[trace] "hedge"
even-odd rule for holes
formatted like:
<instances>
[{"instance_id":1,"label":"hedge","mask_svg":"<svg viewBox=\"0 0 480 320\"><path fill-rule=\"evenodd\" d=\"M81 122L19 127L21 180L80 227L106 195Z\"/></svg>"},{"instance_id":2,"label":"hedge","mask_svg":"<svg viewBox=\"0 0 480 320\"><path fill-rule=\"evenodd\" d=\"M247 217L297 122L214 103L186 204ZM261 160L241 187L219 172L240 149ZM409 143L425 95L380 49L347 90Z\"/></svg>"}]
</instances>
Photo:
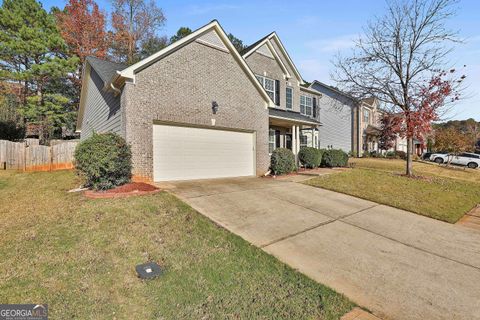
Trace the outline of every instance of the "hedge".
<instances>
[{"instance_id":1,"label":"hedge","mask_svg":"<svg viewBox=\"0 0 480 320\"><path fill-rule=\"evenodd\" d=\"M321 163L322 156L322 152L318 149L313 147L302 147L299 152L298 156L301 163L307 168L312 168L319 167Z\"/></svg>"},{"instance_id":2,"label":"hedge","mask_svg":"<svg viewBox=\"0 0 480 320\"><path fill-rule=\"evenodd\" d=\"M130 148L122 137L113 133L98 134L94 133L91 137L79 143L74 154L77 173L85 179L85 186L97 190L106 190L129 182L131 178L131 153Z\"/></svg>"},{"instance_id":3,"label":"hedge","mask_svg":"<svg viewBox=\"0 0 480 320\"><path fill-rule=\"evenodd\" d=\"M280 175L292 172L296 170L295 157L291 150L284 148L278 148L273 151L271 158L271 163L270 168L275 175Z\"/></svg>"},{"instance_id":4,"label":"hedge","mask_svg":"<svg viewBox=\"0 0 480 320\"><path fill-rule=\"evenodd\" d=\"M327 167L343 167L347 166L348 162L348 154L343 151L344 150L336 149L328 149L323 151L321 165Z\"/></svg>"}]
</instances>

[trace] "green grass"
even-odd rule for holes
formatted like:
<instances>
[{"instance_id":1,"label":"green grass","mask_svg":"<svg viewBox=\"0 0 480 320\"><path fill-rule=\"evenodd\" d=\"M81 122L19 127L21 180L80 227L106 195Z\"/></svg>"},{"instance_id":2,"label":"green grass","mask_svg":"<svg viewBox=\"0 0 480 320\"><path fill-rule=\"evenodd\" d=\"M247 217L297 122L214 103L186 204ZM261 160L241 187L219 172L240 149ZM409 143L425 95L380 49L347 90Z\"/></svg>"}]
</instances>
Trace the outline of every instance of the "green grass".
<instances>
[{"instance_id":1,"label":"green grass","mask_svg":"<svg viewBox=\"0 0 480 320\"><path fill-rule=\"evenodd\" d=\"M170 194L162 192L154 195L121 199L87 199L77 193L73 194L66 191L79 185L71 171L49 173L26 173L0 172L0 246L0 302L5 303L48 303L51 319L226 319L337 319L353 307L353 303L341 295L295 271L240 238L217 226ZM149 281L142 281L137 278L134 269L135 265L147 261L157 261L167 270L162 277Z\"/></svg>"},{"instance_id":2,"label":"green grass","mask_svg":"<svg viewBox=\"0 0 480 320\"><path fill-rule=\"evenodd\" d=\"M480 180L477 171L468 171L441 167L434 165L419 163L414 163L414 174L423 176L425 179L412 179L400 175L404 169L405 162L400 160L368 159L355 159L355 168L341 173L324 176L309 180L305 183L310 185L344 193L413 212L430 217L452 223L456 222L467 212L480 202Z\"/></svg>"}]
</instances>

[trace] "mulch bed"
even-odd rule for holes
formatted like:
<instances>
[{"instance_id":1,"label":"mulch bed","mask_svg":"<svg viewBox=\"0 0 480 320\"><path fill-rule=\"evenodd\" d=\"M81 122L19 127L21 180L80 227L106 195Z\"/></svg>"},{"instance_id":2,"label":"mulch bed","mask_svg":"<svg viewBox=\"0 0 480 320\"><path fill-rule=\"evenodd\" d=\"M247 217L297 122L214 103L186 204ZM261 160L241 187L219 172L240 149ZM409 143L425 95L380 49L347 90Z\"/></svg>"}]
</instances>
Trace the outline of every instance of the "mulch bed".
<instances>
[{"instance_id":1,"label":"mulch bed","mask_svg":"<svg viewBox=\"0 0 480 320\"><path fill-rule=\"evenodd\" d=\"M98 199L101 198L119 198L132 196L145 195L156 193L162 190L152 185L146 183L140 182L133 182L115 188L104 191L100 191L88 190L83 193L88 198Z\"/></svg>"}]
</instances>

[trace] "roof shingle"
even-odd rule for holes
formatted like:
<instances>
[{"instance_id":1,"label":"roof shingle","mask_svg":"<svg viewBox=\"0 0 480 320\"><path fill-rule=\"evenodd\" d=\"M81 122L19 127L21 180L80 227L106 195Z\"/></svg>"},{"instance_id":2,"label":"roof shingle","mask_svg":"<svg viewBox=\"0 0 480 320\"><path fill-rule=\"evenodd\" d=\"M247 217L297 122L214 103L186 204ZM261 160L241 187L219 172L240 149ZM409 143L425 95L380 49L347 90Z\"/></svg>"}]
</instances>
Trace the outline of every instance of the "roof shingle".
<instances>
[{"instance_id":1,"label":"roof shingle","mask_svg":"<svg viewBox=\"0 0 480 320\"><path fill-rule=\"evenodd\" d=\"M86 59L88 62L97 73L104 82L107 83L111 80L116 73L116 71L120 71L126 68L128 66L123 64L100 59L89 55Z\"/></svg>"}]
</instances>

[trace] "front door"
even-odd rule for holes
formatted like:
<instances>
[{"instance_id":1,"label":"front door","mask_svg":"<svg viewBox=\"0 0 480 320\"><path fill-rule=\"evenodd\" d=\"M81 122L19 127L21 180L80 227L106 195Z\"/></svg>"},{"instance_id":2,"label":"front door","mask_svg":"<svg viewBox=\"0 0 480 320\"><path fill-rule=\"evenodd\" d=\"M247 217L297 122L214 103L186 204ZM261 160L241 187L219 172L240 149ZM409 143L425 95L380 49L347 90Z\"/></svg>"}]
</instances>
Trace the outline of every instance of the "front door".
<instances>
[{"instance_id":1,"label":"front door","mask_svg":"<svg viewBox=\"0 0 480 320\"><path fill-rule=\"evenodd\" d=\"M292 150L292 134L287 134L289 133L285 134L285 147L288 149Z\"/></svg>"}]
</instances>

